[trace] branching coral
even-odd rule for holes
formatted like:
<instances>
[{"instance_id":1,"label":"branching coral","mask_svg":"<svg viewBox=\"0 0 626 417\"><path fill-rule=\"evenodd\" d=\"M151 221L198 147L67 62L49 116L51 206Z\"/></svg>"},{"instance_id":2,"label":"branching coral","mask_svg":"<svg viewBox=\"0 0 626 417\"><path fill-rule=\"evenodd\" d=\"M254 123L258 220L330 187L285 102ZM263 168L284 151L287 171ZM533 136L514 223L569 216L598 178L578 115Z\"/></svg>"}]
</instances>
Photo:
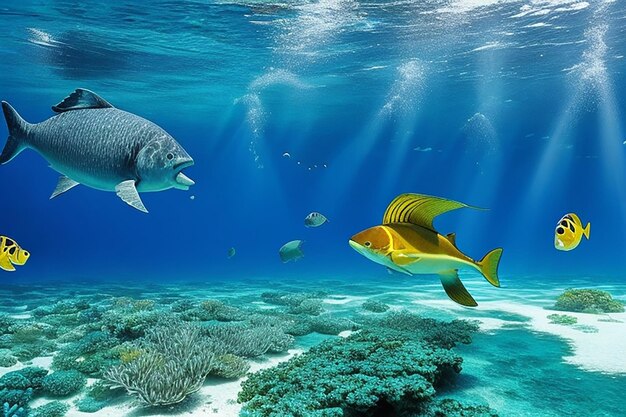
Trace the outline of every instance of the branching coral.
<instances>
[{"instance_id":1,"label":"branching coral","mask_svg":"<svg viewBox=\"0 0 626 417\"><path fill-rule=\"evenodd\" d=\"M105 372L104 378L116 386L125 388L128 393L135 396L144 403L153 406L174 404L183 400L189 395L199 390L206 377L215 367L215 358L212 341L202 337L200 330L196 327L188 325L177 325L157 328L148 332L143 343L144 353L140 355L134 360L112 368Z\"/></svg>"},{"instance_id":2,"label":"branching coral","mask_svg":"<svg viewBox=\"0 0 626 417\"><path fill-rule=\"evenodd\" d=\"M269 326L248 327L240 326L212 326L205 330L208 334L224 352L248 358L257 357L262 355L269 351L274 352L284 352L295 342L293 337L284 333L281 328Z\"/></svg>"}]
</instances>

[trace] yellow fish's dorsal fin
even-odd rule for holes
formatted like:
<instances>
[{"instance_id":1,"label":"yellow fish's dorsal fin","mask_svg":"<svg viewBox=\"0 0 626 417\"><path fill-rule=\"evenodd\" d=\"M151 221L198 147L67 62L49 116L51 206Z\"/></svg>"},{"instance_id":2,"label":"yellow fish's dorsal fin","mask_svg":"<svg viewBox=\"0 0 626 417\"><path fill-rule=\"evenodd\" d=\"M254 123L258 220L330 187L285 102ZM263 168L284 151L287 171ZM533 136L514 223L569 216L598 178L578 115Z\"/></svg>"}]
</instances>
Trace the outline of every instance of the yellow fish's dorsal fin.
<instances>
[{"instance_id":1,"label":"yellow fish's dorsal fin","mask_svg":"<svg viewBox=\"0 0 626 417\"><path fill-rule=\"evenodd\" d=\"M400 195L393 200L387 208L383 217L383 225L397 223L411 223L435 231L432 224L435 217L446 212L465 207L480 209L459 202L437 197L425 195L408 193Z\"/></svg>"},{"instance_id":2,"label":"yellow fish's dorsal fin","mask_svg":"<svg viewBox=\"0 0 626 417\"><path fill-rule=\"evenodd\" d=\"M450 233L446 235L446 237L451 244L456 247L456 234L454 233Z\"/></svg>"}]
</instances>

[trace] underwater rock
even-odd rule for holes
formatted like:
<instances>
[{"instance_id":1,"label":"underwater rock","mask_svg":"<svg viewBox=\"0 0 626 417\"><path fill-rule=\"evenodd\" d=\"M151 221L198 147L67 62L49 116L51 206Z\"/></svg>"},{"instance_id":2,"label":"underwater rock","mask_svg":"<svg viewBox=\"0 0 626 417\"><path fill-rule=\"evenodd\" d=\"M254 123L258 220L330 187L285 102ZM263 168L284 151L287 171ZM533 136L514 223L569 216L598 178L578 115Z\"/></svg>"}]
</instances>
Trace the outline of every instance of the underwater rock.
<instances>
[{"instance_id":1,"label":"underwater rock","mask_svg":"<svg viewBox=\"0 0 626 417\"><path fill-rule=\"evenodd\" d=\"M555 310L588 313L596 314L603 313L617 313L624 312L624 303L613 299L609 293L601 290L591 289L568 289L558 297L555 304L552 308Z\"/></svg>"},{"instance_id":2,"label":"underwater rock","mask_svg":"<svg viewBox=\"0 0 626 417\"><path fill-rule=\"evenodd\" d=\"M383 313L389 310L389 306L381 302L373 300L367 300L362 304L362 308L365 310L376 313Z\"/></svg>"},{"instance_id":3,"label":"underwater rock","mask_svg":"<svg viewBox=\"0 0 626 417\"><path fill-rule=\"evenodd\" d=\"M275 417L289 415L301 415L303 410L307 410L311 415L338 416L349 415L375 415L383 405L388 411L385 415L394 415L394 410L413 408L419 410L435 396L435 385L461 370L462 358L448 350L417 341L391 339L367 332L359 332L347 337L324 342L312 348L307 352L277 366L252 374L243 383L237 401L244 403L242 415L252 416Z\"/></svg>"}]
</instances>

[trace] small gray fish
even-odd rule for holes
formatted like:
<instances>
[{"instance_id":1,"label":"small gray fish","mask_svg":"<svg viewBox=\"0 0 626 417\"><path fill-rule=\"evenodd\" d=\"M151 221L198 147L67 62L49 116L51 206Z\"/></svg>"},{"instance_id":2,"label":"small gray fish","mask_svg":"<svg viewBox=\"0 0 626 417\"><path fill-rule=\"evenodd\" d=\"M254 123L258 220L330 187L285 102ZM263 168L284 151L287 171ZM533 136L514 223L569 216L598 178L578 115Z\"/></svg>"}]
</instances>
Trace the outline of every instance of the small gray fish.
<instances>
[{"instance_id":1,"label":"small gray fish","mask_svg":"<svg viewBox=\"0 0 626 417\"><path fill-rule=\"evenodd\" d=\"M291 261L296 261L304 256L304 254L301 248L304 242L301 240L294 240L289 242L288 242L282 246L279 250L279 255L283 263Z\"/></svg>"},{"instance_id":2,"label":"small gray fish","mask_svg":"<svg viewBox=\"0 0 626 417\"><path fill-rule=\"evenodd\" d=\"M231 247L228 251L228 259L229 259L233 258L236 254L236 251L234 247Z\"/></svg>"},{"instance_id":3,"label":"small gray fish","mask_svg":"<svg viewBox=\"0 0 626 417\"><path fill-rule=\"evenodd\" d=\"M0 156L0 165L9 162L23 150L29 147L41 154L49 163L52 168L62 174L55 189L50 198L54 198L79 184L105 191L115 191L124 202L143 212L147 212L138 192L150 192L166 190L172 188L187 190L195 183L183 173L183 169L193 165L194 161L175 139L157 125L136 115L117 109L93 92L83 89L77 89L61 102L51 108L58 114L40 123L32 124L26 122L7 102L1 101L9 132L7 142Z\"/></svg>"},{"instance_id":4,"label":"small gray fish","mask_svg":"<svg viewBox=\"0 0 626 417\"><path fill-rule=\"evenodd\" d=\"M318 227L328 221L328 219L322 214L318 212L312 212L304 218L304 225L307 227Z\"/></svg>"}]
</instances>

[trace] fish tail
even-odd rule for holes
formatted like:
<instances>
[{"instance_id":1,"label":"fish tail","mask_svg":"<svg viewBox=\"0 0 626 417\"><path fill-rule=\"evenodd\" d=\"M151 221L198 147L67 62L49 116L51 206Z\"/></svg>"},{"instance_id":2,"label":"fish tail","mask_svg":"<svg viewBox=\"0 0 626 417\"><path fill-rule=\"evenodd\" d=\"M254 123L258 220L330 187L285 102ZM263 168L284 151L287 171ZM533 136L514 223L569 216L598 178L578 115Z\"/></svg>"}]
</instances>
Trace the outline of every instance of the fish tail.
<instances>
[{"instance_id":1,"label":"fish tail","mask_svg":"<svg viewBox=\"0 0 626 417\"><path fill-rule=\"evenodd\" d=\"M588 222L586 226L583 230L584 237L585 236L588 240L590 237L590 222Z\"/></svg>"},{"instance_id":2,"label":"fish tail","mask_svg":"<svg viewBox=\"0 0 626 417\"><path fill-rule=\"evenodd\" d=\"M11 160L27 147L25 140L30 126L17 112L9 103L2 101L2 107L9 132L9 136L0 156L0 164L5 164Z\"/></svg>"},{"instance_id":3,"label":"fish tail","mask_svg":"<svg viewBox=\"0 0 626 417\"><path fill-rule=\"evenodd\" d=\"M498 279L497 271L503 250L502 248L498 248L491 251L484 256L477 264L481 272L490 284L496 287L500 287L499 277Z\"/></svg>"}]
</instances>

